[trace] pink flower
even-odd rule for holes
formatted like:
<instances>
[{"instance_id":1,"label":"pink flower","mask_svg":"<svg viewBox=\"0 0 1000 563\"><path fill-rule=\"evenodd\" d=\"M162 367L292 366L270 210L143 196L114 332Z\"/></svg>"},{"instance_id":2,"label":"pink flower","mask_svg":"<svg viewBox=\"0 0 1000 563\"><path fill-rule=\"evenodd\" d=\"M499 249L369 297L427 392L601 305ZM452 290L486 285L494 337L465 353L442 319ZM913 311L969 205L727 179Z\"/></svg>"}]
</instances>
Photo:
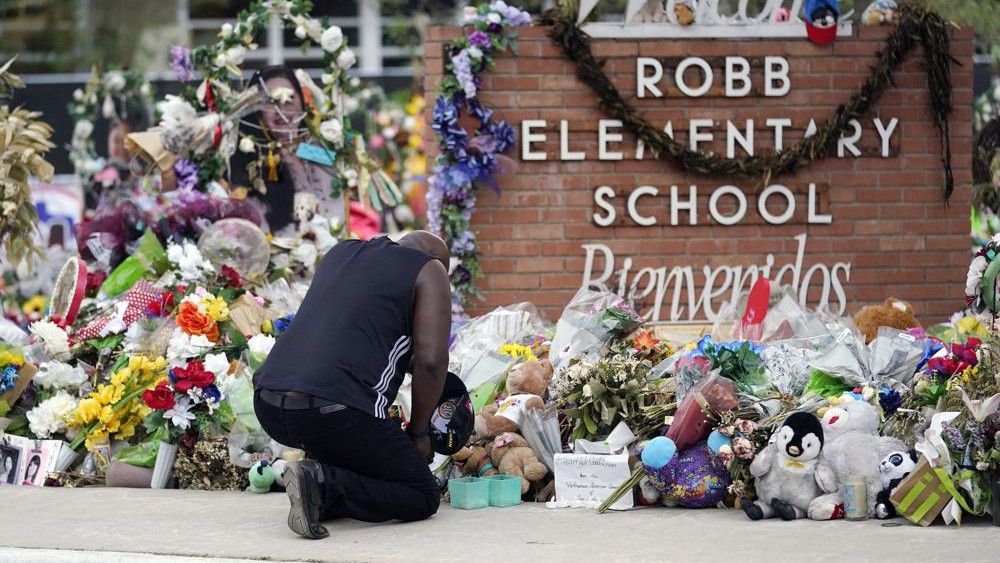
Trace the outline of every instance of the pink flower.
<instances>
[{"instance_id":1,"label":"pink flower","mask_svg":"<svg viewBox=\"0 0 1000 563\"><path fill-rule=\"evenodd\" d=\"M752 460L756 452L754 446L748 439L741 437L734 437L732 446L734 454L740 459L745 460Z\"/></svg>"}]
</instances>

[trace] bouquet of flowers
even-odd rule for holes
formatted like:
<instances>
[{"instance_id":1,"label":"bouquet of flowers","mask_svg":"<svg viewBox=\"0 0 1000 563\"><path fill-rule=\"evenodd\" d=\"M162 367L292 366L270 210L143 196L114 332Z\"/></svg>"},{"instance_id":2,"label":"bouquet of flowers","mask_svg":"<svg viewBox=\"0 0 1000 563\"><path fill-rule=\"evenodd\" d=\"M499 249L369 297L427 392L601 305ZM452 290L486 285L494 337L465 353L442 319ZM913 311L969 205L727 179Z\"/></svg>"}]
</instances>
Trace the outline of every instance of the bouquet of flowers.
<instances>
[{"instance_id":1,"label":"bouquet of flowers","mask_svg":"<svg viewBox=\"0 0 1000 563\"><path fill-rule=\"evenodd\" d=\"M183 435L188 434L198 437L214 433L232 421L232 414L227 403L223 403L223 395L216 383L216 374L211 371L200 361L189 361L185 367L174 367L168 371L168 377L159 381L153 386L142 392L142 401L151 411L144 421L144 426L148 432L153 433L159 428L165 428L170 442L174 443Z\"/></svg>"},{"instance_id":2,"label":"bouquet of flowers","mask_svg":"<svg viewBox=\"0 0 1000 563\"><path fill-rule=\"evenodd\" d=\"M76 431L76 436L71 444L71 448L75 449L83 442L90 451L96 446L111 439L123 440L133 437L150 410L141 400L141 395L154 383L166 375L167 362L163 357L151 358L143 356L135 356L127 359L127 365L114 372L108 383L103 383L81 400L72 413L69 424L71 432Z\"/></svg>"}]
</instances>

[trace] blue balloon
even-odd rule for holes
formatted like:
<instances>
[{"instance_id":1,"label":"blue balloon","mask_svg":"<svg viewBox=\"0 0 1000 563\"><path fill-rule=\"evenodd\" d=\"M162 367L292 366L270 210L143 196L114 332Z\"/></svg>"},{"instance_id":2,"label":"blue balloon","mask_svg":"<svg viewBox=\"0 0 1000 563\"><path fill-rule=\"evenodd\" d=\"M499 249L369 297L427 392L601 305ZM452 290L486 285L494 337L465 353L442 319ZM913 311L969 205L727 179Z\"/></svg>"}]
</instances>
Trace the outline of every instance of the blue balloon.
<instances>
[{"instance_id":1,"label":"blue balloon","mask_svg":"<svg viewBox=\"0 0 1000 563\"><path fill-rule=\"evenodd\" d=\"M707 443L709 448L713 454L718 454L722 446L727 445L731 446L732 442L730 438L725 436L717 428L708 436Z\"/></svg>"},{"instance_id":2,"label":"blue balloon","mask_svg":"<svg viewBox=\"0 0 1000 563\"><path fill-rule=\"evenodd\" d=\"M659 436L649 441L642 450L641 459L645 466L655 470L662 468L674 458L677 451L676 445L670 438L663 436Z\"/></svg>"}]
</instances>

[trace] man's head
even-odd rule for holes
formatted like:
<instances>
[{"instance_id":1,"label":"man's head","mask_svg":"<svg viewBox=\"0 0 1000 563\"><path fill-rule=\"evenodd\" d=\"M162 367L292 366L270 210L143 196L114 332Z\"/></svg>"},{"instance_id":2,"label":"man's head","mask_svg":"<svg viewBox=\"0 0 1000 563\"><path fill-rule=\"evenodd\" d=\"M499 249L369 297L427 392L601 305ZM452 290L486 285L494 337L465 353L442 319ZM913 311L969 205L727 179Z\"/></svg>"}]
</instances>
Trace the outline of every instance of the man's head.
<instances>
[{"instance_id":1,"label":"man's head","mask_svg":"<svg viewBox=\"0 0 1000 563\"><path fill-rule=\"evenodd\" d=\"M409 232L398 241L400 245L422 251L428 254L439 260L448 268L450 260L450 255L449 250L445 242L439 237L427 231L420 231Z\"/></svg>"}]
</instances>

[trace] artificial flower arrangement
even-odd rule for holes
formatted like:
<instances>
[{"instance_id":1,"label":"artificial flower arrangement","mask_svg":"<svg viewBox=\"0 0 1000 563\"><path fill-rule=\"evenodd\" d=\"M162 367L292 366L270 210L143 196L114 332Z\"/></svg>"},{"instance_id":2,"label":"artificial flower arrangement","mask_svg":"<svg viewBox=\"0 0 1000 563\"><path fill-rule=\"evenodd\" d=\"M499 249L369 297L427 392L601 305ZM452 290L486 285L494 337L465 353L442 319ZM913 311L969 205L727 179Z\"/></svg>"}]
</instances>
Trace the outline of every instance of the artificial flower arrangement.
<instances>
[{"instance_id":1,"label":"artificial flower arrangement","mask_svg":"<svg viewBox=\"0 0 1000 563\"><path fill-rule=\"evenodd\" d=\"M473 297L480 295L473 280L483 274L478 259L475 234L471 231L471 217L475 209L477 183L496 188L495 176L500 166L500 156L514 145L515 130L504 121L494 119L493 111L477 99L479 76L493 65L493 58L512 49L516 28L530 23L531 17L525 12L500 0L493 3L466 9L463 22L465 34L448 45L448 59L445 64L445 76L439 84L440 93L434 104L432 127L439 139L440 153L435 162L433 174L428 181L427 213L429 229L442 234L450 246L453 263L449 273L460 304L464 305ZM467 113L479 123L471 134L459 123L463 113Z\"/></svg>"},{"instance_id":2,"label":"artificial flower arrangement","mask_svg":"<svg viewBox=\"0 0 1000 563\"><path fill-rule=\"evenodd\" d=\"M159 381L152 387L142 392L142 402L151 410L143 423L150 435L160 428L165 428L168 443L176 443L183 435L190 435L197 438L220 433L232 419L232 414L217 383L216 373L210 371L202 361L192 360L183 367L178 366L168 370L168 377ZM224 370L228 371L229 365L226 361Z\"/></svg>"},{"instance_id":3,"label":"artificial flower arrangement","mask_svg":"<svg viewBox=\"0 0 1000 563\"><path fill-rule=\"evenodd\" d=\"M96 121L100 118L115 121L122 120L132 108L140 108L152 114L154 110L154 90L146 78L146 73L139 70L124 70L113 68L103 72L94 66L85 87L74 90L72 100L67 105L69 114L74 119L74 124L69 151L69 156L77 175L84 180L84 186L91 186L92 177L105 169L106 160L98 156L92 136Z\"/></svg>"}]
</instances>

